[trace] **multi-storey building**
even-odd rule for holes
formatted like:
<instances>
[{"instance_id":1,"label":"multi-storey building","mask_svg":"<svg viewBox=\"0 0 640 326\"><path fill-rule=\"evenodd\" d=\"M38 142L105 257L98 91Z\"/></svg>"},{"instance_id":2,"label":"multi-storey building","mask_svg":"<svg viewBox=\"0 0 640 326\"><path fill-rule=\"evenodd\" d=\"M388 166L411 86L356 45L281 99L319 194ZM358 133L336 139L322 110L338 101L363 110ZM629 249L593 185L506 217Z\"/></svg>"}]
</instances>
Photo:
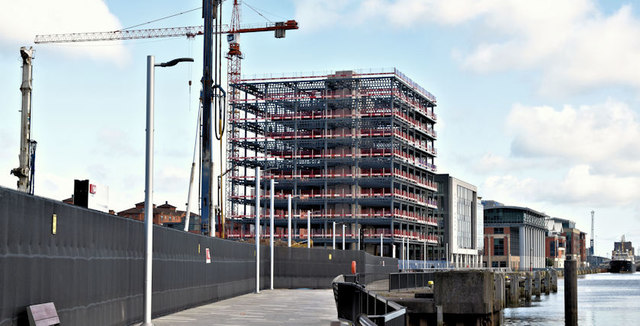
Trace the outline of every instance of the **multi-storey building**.
<instances>
[{"instance_id":1,"label":"multi-storey building","mask_svg":"<svg viewBox=\"0 0 640 326\"><path fill-rule=\"evenodd\" d=\"M587 257L586 252L586 233L581 231L576 228L575 222L570 220L556 217L551 219L558 223L562 223L562 229L563 231L562 236L564 236L566 240L566 255L572 255L579 261L581 265L585 265Z\"/></svg>"},{"instance_id":2,"label":"multi-storey building","mask_svg":"<svg viewBox=\"0 0 640 326\"><path fill-rule=\"evenodd\" d=\"M485 260L488 267L510 267L514 269L527 270L531 268L545 268L545 237L546 233L545 214L526 207L510 206L498 206L484 209L485 243Z\"/></svg>"},{"instance_id":3,"label":"multi-storey building","mask_svg":"<svg viewBox=\"0 0 640 326\"><path fill-rule=\"evenodd\" d=\"M566 238L563 234L563 229L562 222L557 220L556 218L551 218L546 220L547 232L545 242L545 254L548 261L546 265L556 268L563 268L566 257Z\"/></svg>"},{"instance_id":4,"label":"multi-storey building","mask_svg":"<svg viewBox=\"0 0 640 326\"><path fill-rule=\"evenodd\" d=\"M477 194L477 187L447 174L437 174L434 179L438 185L438 191L436 195L438 206L437 215L440 226L438 231L441 235L442 243L439 247L453 267L477 267L481 265L479 244L483 239L483 232L478 230L478 224L483 227L482 210L479 217L478 206L479 200Z\"/></svg>"},{"instance_id":5,"label":"multi-storey building","mask_svg":"<svg viewBox=\"0 0 640 326\"><path fill-rule=\"evenodd\" d=\"M229 174L227 217L225 231L230 239L254 237L255 191L255 168L262 170L261 217L264 226L268 225L269 180L275 180L275 237L287 239L288 196L292 197L294 241L306 241L307 233L311 234L313 246L332 247L333 223L336 222L337 247L341 248L343 237L348 248L355 249L359 246L370 253L401 257L401 247L408 242L410 259L422 259L425 253L430 258L435 256L437 222L434 213L437 207L434 195L437 189L434 179L436 150L435 146L436 98L396 69L384 72L341 71L324 75L270 77L247 79L231 86L236 95L231 105L230 130L227 146ZM307 229L306 211L310 212L311 230ZM260 234L267 234L269 228L263 227Z\"/></svg>"}]
</instances>

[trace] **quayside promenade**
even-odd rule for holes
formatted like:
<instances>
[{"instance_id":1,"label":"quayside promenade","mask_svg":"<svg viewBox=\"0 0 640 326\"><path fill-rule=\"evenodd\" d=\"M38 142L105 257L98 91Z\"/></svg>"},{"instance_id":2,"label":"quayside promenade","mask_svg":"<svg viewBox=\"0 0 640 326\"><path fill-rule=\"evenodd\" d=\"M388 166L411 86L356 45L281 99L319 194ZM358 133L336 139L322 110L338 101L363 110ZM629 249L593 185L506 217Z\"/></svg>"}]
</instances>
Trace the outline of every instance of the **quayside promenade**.
<instances>
[{"instance_id":1,"label":"quayside promenade","mask_svg":"<svg viewBox=\"0 0 640 326\"><path fill-rule=\"evenodd\" d=\"M277 289L273 290L265 290L258 293L247 294L186 310L152 320L155 326L188 325L192 326L217 325L225 326L246 325L262 325L266 326L297 325L339 325L333 292L329 289L295 289L291 290L285 289Z\"/></svg>"}]
</instances>

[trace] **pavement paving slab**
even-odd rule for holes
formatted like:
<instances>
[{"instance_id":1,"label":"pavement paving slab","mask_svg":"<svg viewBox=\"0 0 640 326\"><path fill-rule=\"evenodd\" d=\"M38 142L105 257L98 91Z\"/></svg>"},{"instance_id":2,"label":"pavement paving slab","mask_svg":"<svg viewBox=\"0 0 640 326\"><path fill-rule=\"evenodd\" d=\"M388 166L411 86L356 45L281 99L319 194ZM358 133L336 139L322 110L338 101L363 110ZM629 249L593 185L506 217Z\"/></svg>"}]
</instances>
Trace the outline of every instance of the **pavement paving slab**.
<instances>
[{"instance_id":1,"label":"pavement paving slab","mask_svg":"<svg viewBox=\"0 0 640 326\"><path fill-rule=\"evenodd\" d=\"M152 321L155 326L186 325L198 326L203 325L221 325L225 326L248 325L262 325L266 326L277 325L316 325L320 326L337 325L338 317L332 289L319 290L307 289L276 289L274 290L263 290L258 294L252 293L189 309L155 319Z\"/></svg>"}]
</instances>

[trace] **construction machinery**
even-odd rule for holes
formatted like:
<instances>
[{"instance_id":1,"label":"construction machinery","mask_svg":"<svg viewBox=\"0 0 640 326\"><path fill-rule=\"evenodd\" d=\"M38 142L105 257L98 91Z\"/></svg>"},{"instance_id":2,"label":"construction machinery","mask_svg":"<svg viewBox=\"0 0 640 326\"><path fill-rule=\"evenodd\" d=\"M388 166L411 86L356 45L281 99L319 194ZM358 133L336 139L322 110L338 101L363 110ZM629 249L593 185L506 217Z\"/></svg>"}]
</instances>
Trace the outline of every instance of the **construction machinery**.
<instances>
[{"instance_id":1,"label":"construction machinery","mask_svg":"<svg viewBox=\"0 0 640 326\"><path fill-rule=\"evenodd\" d=\"M17 187L19 191L25 192L30 194L34 193L35 152L37 142L31 139L31 112L32 80L32 72L33 48L20 47L20 52L23 62L22 71L22 81L20 89L22 93L21 120L21 132L19 162L19 167L12 170L11 173L18 177Z\"/></svg>"},{"instance_id":2,"label":"construction machinery","mask_svg":"<svg viewBox=\"0 0 640 326\"><path fill-rule=\"evenodd\" d=\"M221 225L223 229L224 219L223 211L224 203L223 191L225 159L223 155L223 141L226 121L225 114L227 108L226 93L222 85L221 77L222 51L220 34L227 34L227 39L229 43L227 83L235 83L240 79L241 73L240 59L242 55L238 41L238 34L258 32L274 31L276 38L284 38L286 30L299 29L296 20L263 24L240 25L240 0L234 0L231 27L221 24L222 9L220 0L208 0L203 2L203 10L204 26L173 27L169 28L139 29L131 29L102 32L70 33L60 34L36 35L35 40L36 44L128 40L156 38L185 37L191 38L200 35L204 35L202 91L201 140L200 150L201 154L200 170L201 186L201 222L202 234L215 235L215 224ZM212 134L212 124L216 123L213 127L216 139L220 141L220 169L218 191L218 206L214 211L212 191L213 185ZM218 214L218 222L210 223L211 218ZM231 93L231 101L238 95ZM223 232L219 233L224 236Z\"/></svg>"}]
</instances>

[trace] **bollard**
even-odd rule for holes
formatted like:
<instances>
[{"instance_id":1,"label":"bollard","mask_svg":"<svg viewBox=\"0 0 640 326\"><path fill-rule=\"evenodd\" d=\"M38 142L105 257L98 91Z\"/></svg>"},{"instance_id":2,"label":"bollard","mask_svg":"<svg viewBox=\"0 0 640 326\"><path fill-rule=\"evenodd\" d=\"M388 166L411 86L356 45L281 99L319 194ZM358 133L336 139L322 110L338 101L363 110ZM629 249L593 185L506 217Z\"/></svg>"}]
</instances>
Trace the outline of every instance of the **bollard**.
<instances>
[{"instance_id":1,"label":"bollard","mask_svg":"<svg viewBox=\"0 0 640 326\"><path fill-rule=\"evenodd\" d=\"M351 264L351 272L352 274L356 274L356 261L352 261Z\"/></svg>"},{"instance_id":2,"label":"bollard","mask_svg":"<svg viewBox=\"0 0 640 326\"><path fill-rule=\"evenodd\" d=\"M544 291L545 295L549 295L551 290L551 280L550 271L545 271L544 284Z\"/></svg>"},{"instance_id":3,"label":"bollard","mask_svg":"<svg viewBox=\"0 0 640 326\"><path fill-rule=\"evenodd\" d=\"M577 261L570 254L565 261L564 266L564 287L565 319L565 325L574 326L578 326L578 305L577 301L578 297L577 278Z\"/></svg>"},{"instance_id":4,"label":"bollard","mask_svg":"<svg viewBox=\"0 0 640 326\"><path fill-rule=\"evenodd\" d=\"M509 298L509 306L512 307L518 307L519 305L519 274L515 273L512 273L508 276L510 277Z\"/></svg>"},{"instance_id":5,"label":"bollard","mask_svg":"<svg viewBox=\"0 0 640 326\"><path fill-rule=\"evenodd\" d=\"M524 292L525 302L529 302L531 301L532 291L532 276L530 272L526 272L525 274L526 278L525 277Z\"/></svg>"},{"instance_id":6,"label":"bollard","mask_svg":"<svg viewBox=\"0 0 640 326\"><path fill-rule=\"evenodd\" d=\"M539 271L535 271L534 274L534 286L533 295L534 295L538 298L540 297L541 293L541 276Z\"/></svg>"},{"instance_id":7,"label":"bollard","mask_svg":"<svg viewBox=\"0 0 640 326\"><path fill-rule=\"evenodd\" d=\"M553 270L552 271L551 278L551 282L552 286L551 291L555 293L558 291L557 285L558 277L558 273L555 269Z\"/></svg>"}]
</instances>

